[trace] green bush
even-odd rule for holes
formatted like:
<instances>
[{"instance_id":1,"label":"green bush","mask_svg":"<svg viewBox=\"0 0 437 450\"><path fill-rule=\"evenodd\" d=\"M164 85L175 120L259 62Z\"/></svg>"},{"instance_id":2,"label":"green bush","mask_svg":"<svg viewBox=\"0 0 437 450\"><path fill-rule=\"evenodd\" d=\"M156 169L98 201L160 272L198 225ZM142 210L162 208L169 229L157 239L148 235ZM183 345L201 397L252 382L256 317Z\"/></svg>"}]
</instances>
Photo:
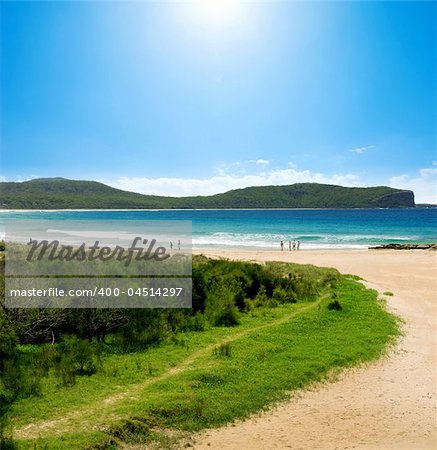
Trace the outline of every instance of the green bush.
<instances>
[{"instance_id":1,"label":"green bush","mask_svg":"<svg viewBox=\"0 0 437 450\"><path fill-rule=\"evenodd\" d=\"M291 303L296 303L296 299L295 295L293 291L288 292L284 289L280 287L276 287L273 292L273 297L272 297L278 304Z\"/></svg>"},{"instance_id":2,"label":"green bush","mask_svg":"<svg viewBox=\"0 0 437 450\"><path fill-rule=\"evenodd\" d=\"M205 317L203 313L197 312L194 316L190 316L188 317L186 322L185 329L187 331L204 331L206 327L207 322Z\"/></svg>"},{"instance_id":3,"label":"green bush","mask_svg":"<svg viewBox=\"0 0 437 450\"><path fill-rule=\"evenodd\" d=\"M261 286L254 300L254 306L257 307L262 306L267 304L268 300L268 298L265 286Z\"/></svg>"},{"instance_id":4,"label":"green bush","mask_svg":"<svg viewBox=\"0 0 437 450\"><path fill-rule=\"evenodd\" d=\"M331 301L328 305L328 309L330 310L334 310L338 311L342 310L342 307L340 303L336 298L335 300Z\"/></svg>"},{"instance_id":5,"label":"green bush","mask_svg":"<svg viewBox=\"0 0 437 450\"><path fill-rule=\"evenodd\" d=\"M75 384L76 380L76 375L85 375L89 376L95 373L101 365L99 348L88 340L80 339L74 336L65 336L62 342L59 344L55 358L55 374L60 380L61 386L71 386Z\"/></svg>"},{"instance_id":6,"label":"green bush","mask_svg":"<svg viewBox=\"0 0 437 450\"><path fill-rule=\"evenodd\" d=\"M215 356L224 357L231 357L232 355L232 348L231 343L223 343L218 346L214 348L213 353Z\"/></svg>"},{"instance_id":7,"label":"green bush","mask_svg":"<svg viewBox=\"0 0 437 450\"><path fill-rule=\"evenodd\" d=\"M136 419L132 419L128 420L125 420L120 424L113 427L109 430L108 434L116 438L128 443L145 443L149 440L150 434L150 428L144 421Z\"/></svg>"},{"instance_id":8,"label":"green bush","mask_svg":"<svg viewBox=\"0 0 437 450\"><path fill-rule=\"evenodd\" d=\"M216 285L209 294L206 300L205 314L211 324L215 326L233 326L238 325L239 321L238 315L239 315L238 309L234 303L235 293L232 287Z\"/></svg>"},{"instance_id":9,"label":"green bush","mask_svg":"<svg viewBox=\"0 0 437 450\"><path fill-rule=\"evenodd\" d=\"M5 387L1 379L0 380L0 449L13 447L6 447L6 443L10 443L10 439L6 436L6 432L8 423L8 413L14 399L13 397L13 393Z\"/></svg>"},{"instance_id":10,"label":"green bush","mask_svg":"<svg viewBox=\"0 0 437 450\"><path fill-rule=\"evenodd\" d=\"M59 385L65 387L74 386L76 382L76 370L75 365L73 360L65 357L55 364L55 375L59 381Z\"/></svg>"}]
</instances>

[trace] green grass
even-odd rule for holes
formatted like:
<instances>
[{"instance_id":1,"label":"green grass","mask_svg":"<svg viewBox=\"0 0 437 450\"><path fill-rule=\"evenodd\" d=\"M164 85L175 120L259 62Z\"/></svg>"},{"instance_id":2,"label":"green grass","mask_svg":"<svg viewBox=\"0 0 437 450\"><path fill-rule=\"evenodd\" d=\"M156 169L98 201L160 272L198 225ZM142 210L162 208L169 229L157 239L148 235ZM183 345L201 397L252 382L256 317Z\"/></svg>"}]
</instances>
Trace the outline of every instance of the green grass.
<instances>
[{"instance_id":1,"label":"green grass","mask_svg":"<svg viewBox=\"0 0 437 450\"><path fill-rule=\"evenodd\" d=\"M382 293L384 294L382 295L389 296L393 296L394 294L390 291L386 291Z\"/></svg>"},{"instance_id":2,"label":"green grass","mask_svg":"<svg viewBox=\"0 0 437 450\"><path fill-rule=\"evenodd\" d=\"M103 370L90 377L79 377L75 386L68 388L57 387L55 378L50 377L43 383L41 396L21 400L14 405L11 418L19 448L77 449L86 448L116 448L120 442L136 442L159 441L162 446L170 445L174 438L169 430L178 434L222 425L248 416L288 397L292 390L308 387L311 383L327 380L341 369L369 361L381 356L399 333L398 320L386 311L376 292L368 289L353 279L342 276L333 289L325 293L316 301L265 309L255 309L252 314L243 316L239 326L231 328L211 328L203 332L182 333L160 346L141 353L122 355L109 355L104 358ZM329 310L328 306L332 299L335 288L335 299L341 304L341 310ZM306 270L316 273L317 269L310 267Z\"/></svg>"}]
</instances>

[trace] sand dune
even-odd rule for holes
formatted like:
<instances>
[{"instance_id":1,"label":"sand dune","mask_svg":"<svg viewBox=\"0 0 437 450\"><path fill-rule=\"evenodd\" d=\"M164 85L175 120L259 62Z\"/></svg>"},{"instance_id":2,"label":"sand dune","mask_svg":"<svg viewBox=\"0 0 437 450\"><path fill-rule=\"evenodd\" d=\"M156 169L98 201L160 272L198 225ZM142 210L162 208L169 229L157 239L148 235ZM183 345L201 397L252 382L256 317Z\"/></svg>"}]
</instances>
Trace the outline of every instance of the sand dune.
<instances>
[{"instance_id":1,"label":"sand dune","mask_svg":"<svg viewBox=\"0 0 437 450\"><path fill-rule=\"evenodd\" d=\"M390 309L405 320L404 330L405 334L388 356L370 365L345 372L338 381L296 395L291 401L257 417L222 428L207 431L195 436L195 449L324 449L366 449L403 450L436 449L436 306L437 300L436 283L437 253L429 251L314 251L287 252L222 250L207 250L200 252L207 255L258 261L279 260L335 267L342 272L356 274L367 280L367 285L381 292L390 291L394 293L394 297L386 297Z\"/></svg>"}]
</instances>

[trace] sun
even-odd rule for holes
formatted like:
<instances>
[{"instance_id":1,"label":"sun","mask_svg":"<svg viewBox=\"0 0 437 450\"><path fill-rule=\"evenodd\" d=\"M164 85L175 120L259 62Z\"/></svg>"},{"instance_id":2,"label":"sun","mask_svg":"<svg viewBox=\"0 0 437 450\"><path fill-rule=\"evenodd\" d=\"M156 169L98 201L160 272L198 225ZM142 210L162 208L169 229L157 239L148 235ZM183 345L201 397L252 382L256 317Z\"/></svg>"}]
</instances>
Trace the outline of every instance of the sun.
<instances>
[{"instance_id":1,"label":"sun","mask_svg":"<svg viewBox=\"0 0 437 450\"><path fill-rule=\"evenodd\" d=\"M200 20L206 24L215 25L226 25L238 20L241 15L241 4L239 1L231 0L205 0L201 1L196 1L193 5Z\"/></svg>"}]
</instances>

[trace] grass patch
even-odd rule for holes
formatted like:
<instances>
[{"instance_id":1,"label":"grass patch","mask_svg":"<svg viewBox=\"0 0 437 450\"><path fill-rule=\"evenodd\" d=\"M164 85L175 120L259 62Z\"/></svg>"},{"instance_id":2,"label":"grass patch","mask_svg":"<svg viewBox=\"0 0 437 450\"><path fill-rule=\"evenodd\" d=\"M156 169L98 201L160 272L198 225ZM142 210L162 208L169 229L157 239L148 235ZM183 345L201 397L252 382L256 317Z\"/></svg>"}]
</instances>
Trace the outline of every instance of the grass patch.
<instances>
[{"instance_id":1,"label":"grass patch","mask_svg":"<svg viewBox=\"0 0 437 450\"><path fill-rule=\"evenodd\" d=\"M389 291L385 291L384 293L383 291L383 295L388 296L394 296L393 292Z\"/></svg>"},{"instance_id":2,"label":"grass patch","mask_svg":"<svg viewBox=\"0 0 437 450\"><path fill-rule=\"evenodd\" d=\"M138 444L156 441L165 447L166 437L176 433L197 431L206 427L219 426L248 416L286 398L291 391L328 378L333 371L370 361L382 355L399 333L398 320L385 310L375 291L367 289L354 279L312 266L300 266L300 278L292 280L307 301L279 304L274 308L261 307L239 317L239 325L231 327L213 327L201 332L186 332L144 352L103 356L103 369L90 377L79 377L74 387L60 387L50 376L42 383L40 396L21 400L14 405L11 416L18 448L57 448L64 449L117 448L121 443ZM317 291L305 284L305 277L320 278L329 288ZM286 275L293 265L273 263L269 269ZM335 303L341 307L329 307Z\"/></svg>"},{"instance_id":3,"label":"grass patch","mask_svg":"<svg viewBox=\"0 0 437 450\"><path fill-rule=\"evenodd\" d=\"M214 348L213 353L215 356L222 357L231 357L232 355L232 347L231 343L227 342L221 344L217 347Z\"/></svg>"}]
</instances>

